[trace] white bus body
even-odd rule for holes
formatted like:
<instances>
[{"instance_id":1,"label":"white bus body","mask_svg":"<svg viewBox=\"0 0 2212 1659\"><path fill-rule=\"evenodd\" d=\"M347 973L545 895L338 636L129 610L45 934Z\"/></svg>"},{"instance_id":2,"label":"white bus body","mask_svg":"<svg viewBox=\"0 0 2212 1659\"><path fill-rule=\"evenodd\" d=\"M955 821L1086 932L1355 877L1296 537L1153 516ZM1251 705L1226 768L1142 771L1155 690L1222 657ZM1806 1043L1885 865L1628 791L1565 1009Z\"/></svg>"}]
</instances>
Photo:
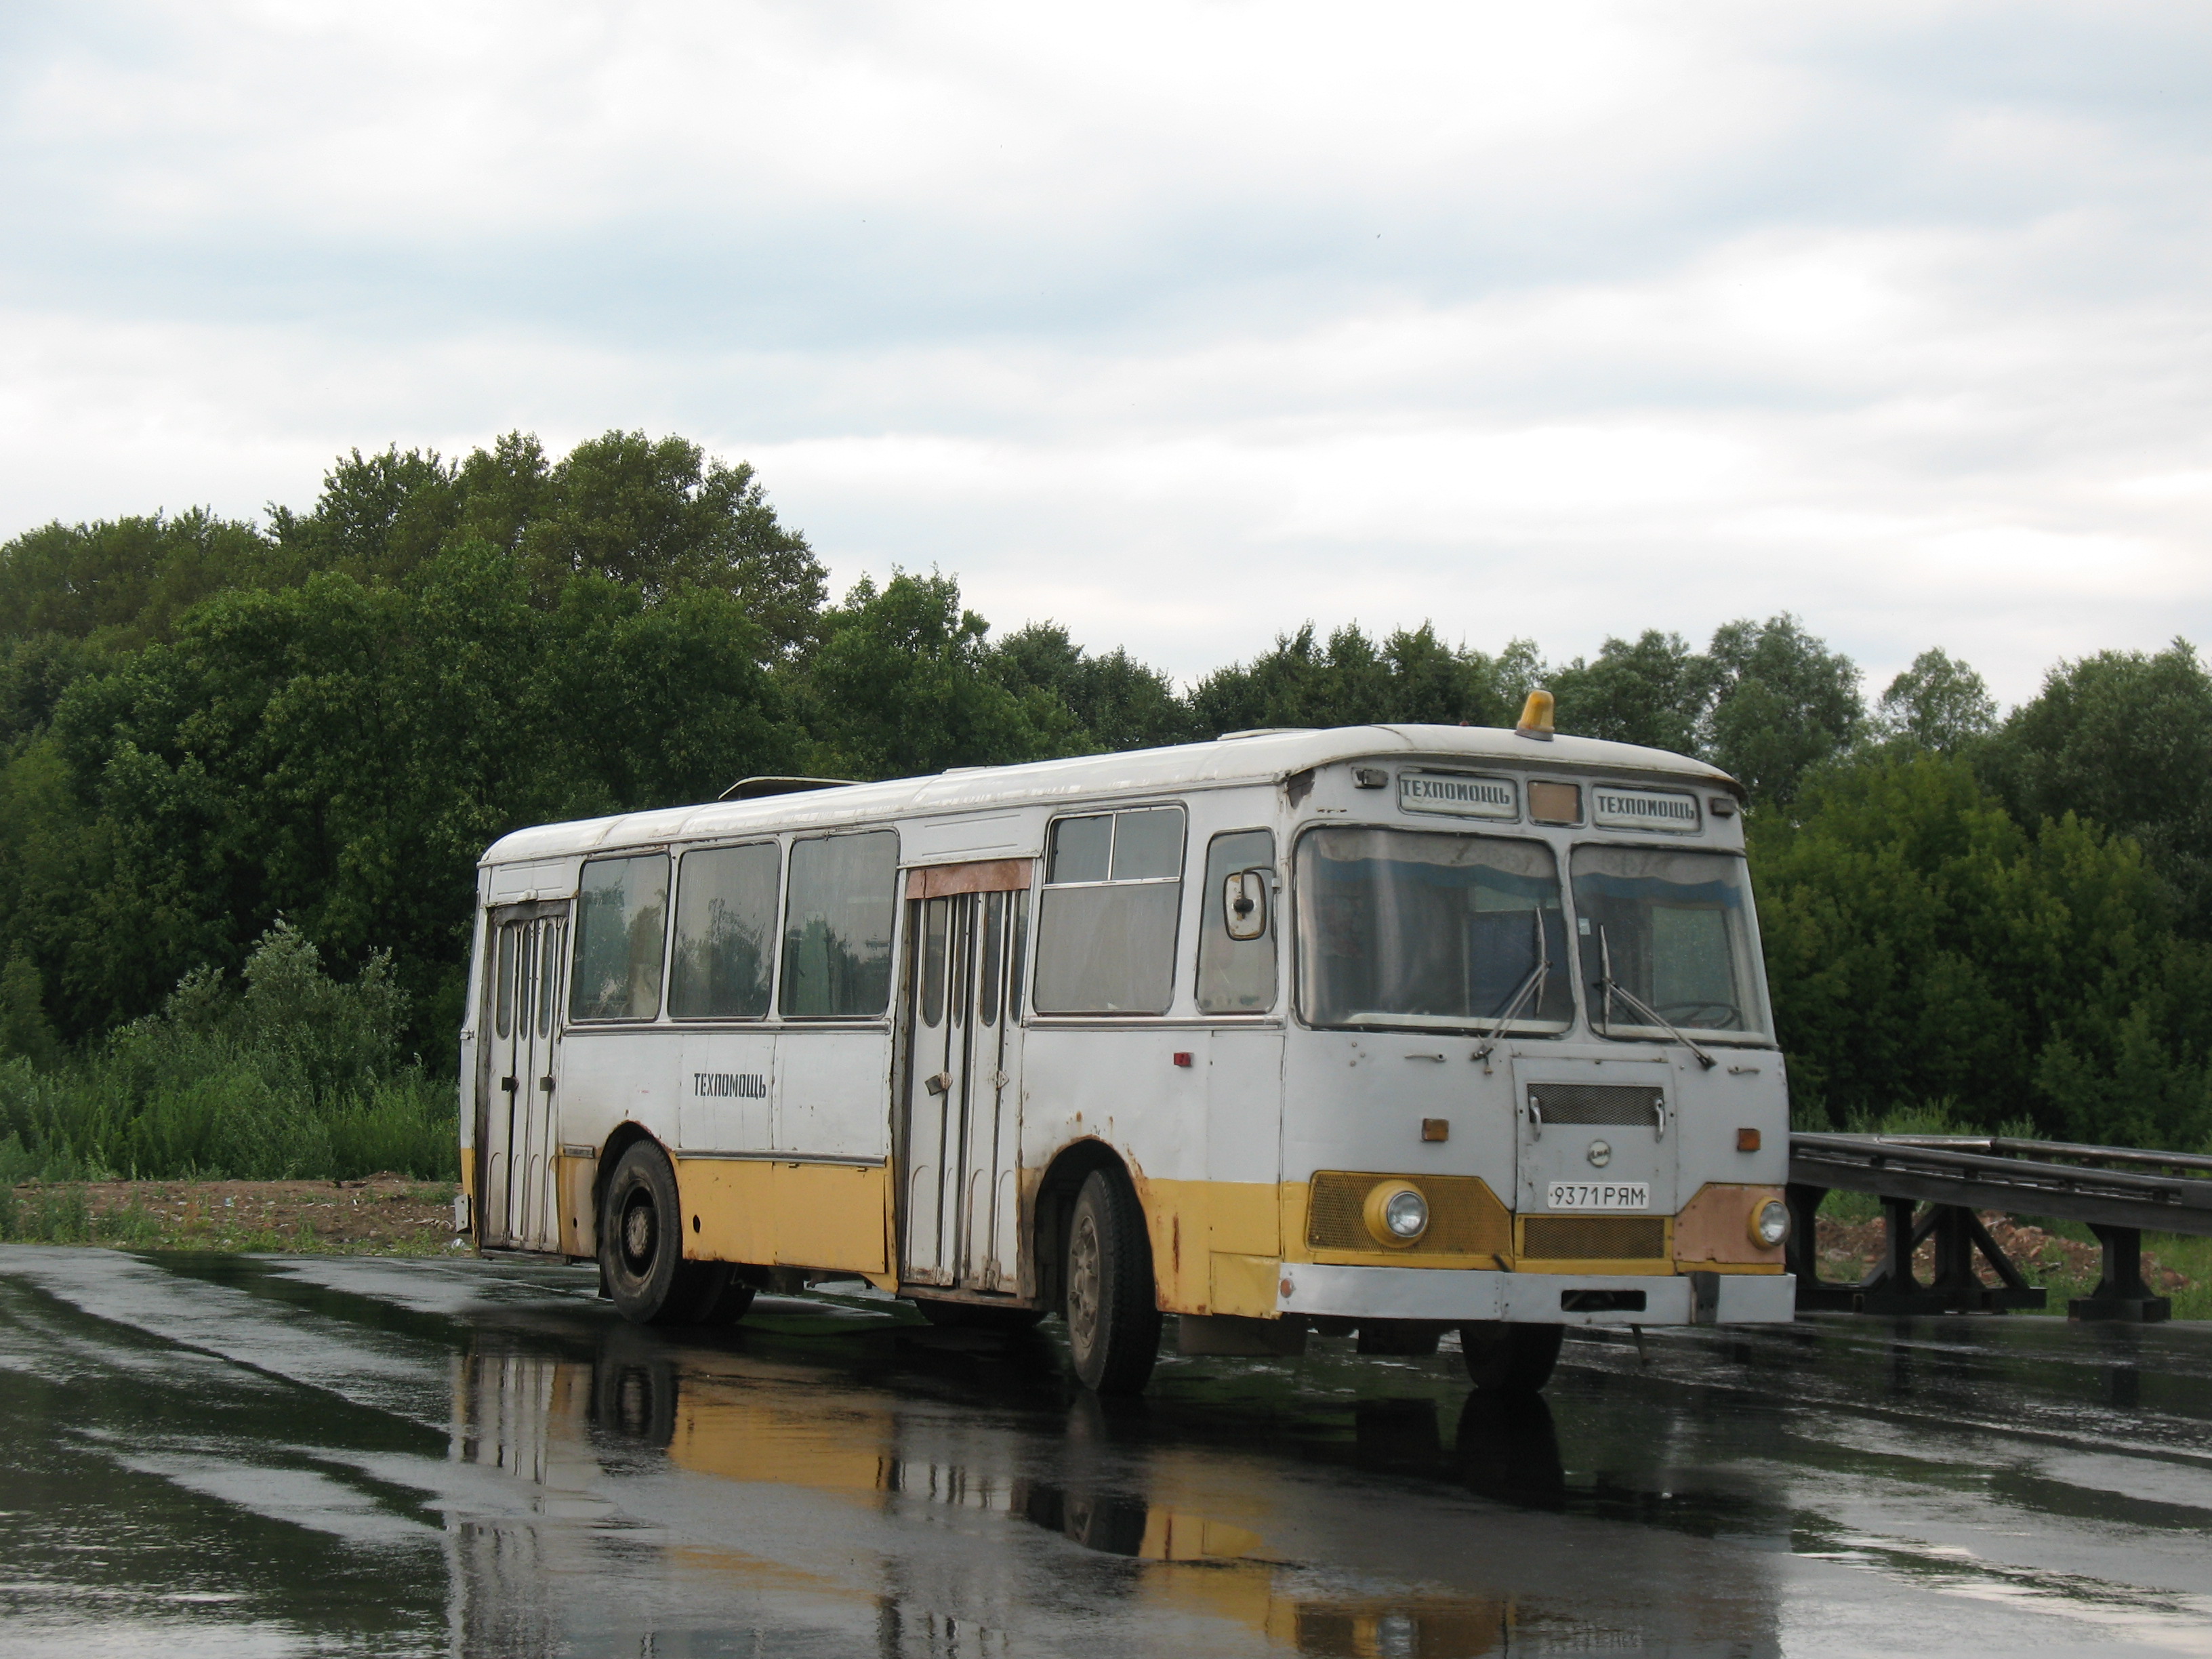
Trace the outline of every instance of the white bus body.
<instances>
[{"instance_id":1,"label":"white bus body","mask_svg":"<svg viewBox=\"0 0 2212 1659\"><path fill-rule=\"evenodd\" d=\"M1632 745L1481 728L1393 726L1231 736L1213 743L828 788L525 830L485 854L462 1062L462 1162L477 1244L659 1272L617 1297L637 1318L724 1316L774 1271L864 1277L945 1319L1068 1310L1089 1321L1176 1313L1186 1352L1291 1352L1308 1328L1359 1330L1370 1352L1405 1352L1457 1325L1481 1341L1563 1325L1789 1320L1795 1287L1782 1266L1788 1110L1744 869L1737 786L1702 763Z\"/></svg>"}]
</instances>

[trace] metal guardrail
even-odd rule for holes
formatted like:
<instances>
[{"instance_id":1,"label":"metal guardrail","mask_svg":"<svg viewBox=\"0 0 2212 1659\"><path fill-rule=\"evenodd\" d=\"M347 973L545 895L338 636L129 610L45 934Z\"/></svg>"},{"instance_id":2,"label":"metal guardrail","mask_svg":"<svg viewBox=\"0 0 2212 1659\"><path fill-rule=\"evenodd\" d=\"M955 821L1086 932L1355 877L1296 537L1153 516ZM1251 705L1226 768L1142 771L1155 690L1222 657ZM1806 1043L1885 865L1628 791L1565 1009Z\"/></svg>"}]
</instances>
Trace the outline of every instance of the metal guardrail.
<instances>
[{"instance_id":1,"label":"metal guardrail","mask_svg":"<svg viewBox=\"0 0 2212 1659\"><path fill-rule=\"evenodd\" d=\"M1789 1263L1797 1276L1799 1306L1886 1314L2003 1310L2045 1305L2045 1292L2029 1285L1978 1220L1984 1209L2087 1223L2102 1246L2102 1279L2092 1295L2069 1303L2072 1318L2148 1322L2170 1317L2171 1303L2146 1286L2141 1276L2141 1234L2151 1231L2212 1237L2212 1158L2002 1137L1925 1137L1806 1133L1792 1135L1788 1195L1793 1215ZM1856 1285L1820 1279L1814 1220L1821 1200L1832 1189L1866 1192L1881 1199L1887 1220L1884 1259ZM1915 1250L1932 1237L1936 1244L1934 1278L1923 1285L1912 1267ZM1975 1267L1978 1255L1996 1273L1997 1285L1985 1285Z\"/></svg>"}]
</instances>

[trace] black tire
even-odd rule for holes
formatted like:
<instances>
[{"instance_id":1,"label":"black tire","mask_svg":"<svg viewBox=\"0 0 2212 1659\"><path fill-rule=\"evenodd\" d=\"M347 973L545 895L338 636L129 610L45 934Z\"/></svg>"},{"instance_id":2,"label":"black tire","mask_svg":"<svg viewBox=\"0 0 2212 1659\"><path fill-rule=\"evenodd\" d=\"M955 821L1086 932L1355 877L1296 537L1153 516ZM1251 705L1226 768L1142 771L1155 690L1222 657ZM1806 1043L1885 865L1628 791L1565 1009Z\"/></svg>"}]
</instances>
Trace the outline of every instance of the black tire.
<instances>
[{"instance_id":1,"label":"black tire","mask_svg":"<svg viewBox=\"0 0 2212 1659\"><path fill-rule=\"evenodd\" d=\"M1563 1342L1565 1327L1558 1324L1533 1324L1490 1321L1466 1323L1460 1328L1463 1358L1470 1377L1479 1391L1503 1397L1523 1397L1537 1395L1549 1381Z\"/></svg>"},{"instance_id":2,"label":"black tire","mask_svg":"<svg viewBox=\"0 0 2212 1659\"><path fill-rule=\"evenodd\" d=\"M1070 1220L1065 1258L1066 1267L1066 1321L1077 1376L1085 1386L1102 1395L1136 1394L1144 1389L1157 1361L1162 1326L1144 1217L1133 1193L1117 1171L1093 1170L1079 1191Z\"/></svg>"},{"instance_id":3,"label":"black tire","mask_svg":"<svg viewBox=\"0 0 2212 1659\"><path fill-rule=\"evenodd\" d=\"M933 1326L940 1328L1012 1334L1032 1329L1044 1316L1038 1310L918 1298L915 1304L926 1321Z\"/></svg>"},{"instance_id":4,"label":"black tire","mask_svg":"<svg viewBox=\"0 0 2212 1659\"><path fill-rule=\"evenodd\" d=\"M639 1325L726 1324L741 1316L753 1297L752 1287L738 1283L733 1264L685 1261L682 1254L682 1212L672 1167L657 1144L641 1140L623 1152L605 1188L599 1218L599 1261L605 1293L625 1318Z\"/></svg>"},{"instance_id":5,"label":"black tire","mask_svg":"<svg viewBox=\"0 0 2212 1659\"><path fill-rule=\"evenodd\" d=\"M691 1310L679 1322L708 1326L735 1325L750 1308L756 1294L756 1287L738 1281L737 1263L686 1261L680 1271L679 1296L689 1298ZM681 1283L684 1279L690 1282L688 1289Z\"/></svg>"}]
</instances>

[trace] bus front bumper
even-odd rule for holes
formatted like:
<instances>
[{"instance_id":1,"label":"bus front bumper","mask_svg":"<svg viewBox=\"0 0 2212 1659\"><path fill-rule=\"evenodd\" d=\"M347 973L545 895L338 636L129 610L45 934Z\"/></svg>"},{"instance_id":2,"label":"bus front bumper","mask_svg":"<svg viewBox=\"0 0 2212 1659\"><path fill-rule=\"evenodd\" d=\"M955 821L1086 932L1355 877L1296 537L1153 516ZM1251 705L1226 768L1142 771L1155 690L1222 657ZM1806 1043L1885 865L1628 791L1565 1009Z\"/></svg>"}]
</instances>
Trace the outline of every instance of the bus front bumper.
<instances>
[{"instance_id":1,"label":"bus front bumper","mask_svg":"<svg viewBox=\"0 0 2212 1659\"><path fill-rule=\"evenodd\" d=\"M1696 1273L1675 1276L1577 1276L1566 1274L1285 1263L1277 1310L1281 1314L1462 1322L1482 1321L1614 1326L1787 1322L1796 1316L1796 1278L1787 1273L1733 1274Z\"/></svg>"}]
</instances>

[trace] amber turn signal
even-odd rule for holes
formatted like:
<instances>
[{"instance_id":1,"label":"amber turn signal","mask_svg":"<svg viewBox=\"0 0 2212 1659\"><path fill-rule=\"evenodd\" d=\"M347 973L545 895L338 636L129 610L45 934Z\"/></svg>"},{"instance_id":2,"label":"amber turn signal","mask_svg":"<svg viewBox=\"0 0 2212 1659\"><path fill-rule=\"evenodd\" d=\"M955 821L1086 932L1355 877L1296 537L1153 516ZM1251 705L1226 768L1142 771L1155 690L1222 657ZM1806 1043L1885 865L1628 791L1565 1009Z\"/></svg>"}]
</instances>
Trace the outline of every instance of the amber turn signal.
<instances>
[{"instance_id":1,"label":"amber turn signal","mask_svg":"<svg viewBox=\"0 0 2212 1659\"><path fill-rule=\"evenodd\" d=\"M1762 1143L1761 1132L1756 1127L1739 1127L1736 1132L1735 1143L1736 1150L1741 1152L1755 1152L1760 1150Z\"/></svg>"}]
</instances>

